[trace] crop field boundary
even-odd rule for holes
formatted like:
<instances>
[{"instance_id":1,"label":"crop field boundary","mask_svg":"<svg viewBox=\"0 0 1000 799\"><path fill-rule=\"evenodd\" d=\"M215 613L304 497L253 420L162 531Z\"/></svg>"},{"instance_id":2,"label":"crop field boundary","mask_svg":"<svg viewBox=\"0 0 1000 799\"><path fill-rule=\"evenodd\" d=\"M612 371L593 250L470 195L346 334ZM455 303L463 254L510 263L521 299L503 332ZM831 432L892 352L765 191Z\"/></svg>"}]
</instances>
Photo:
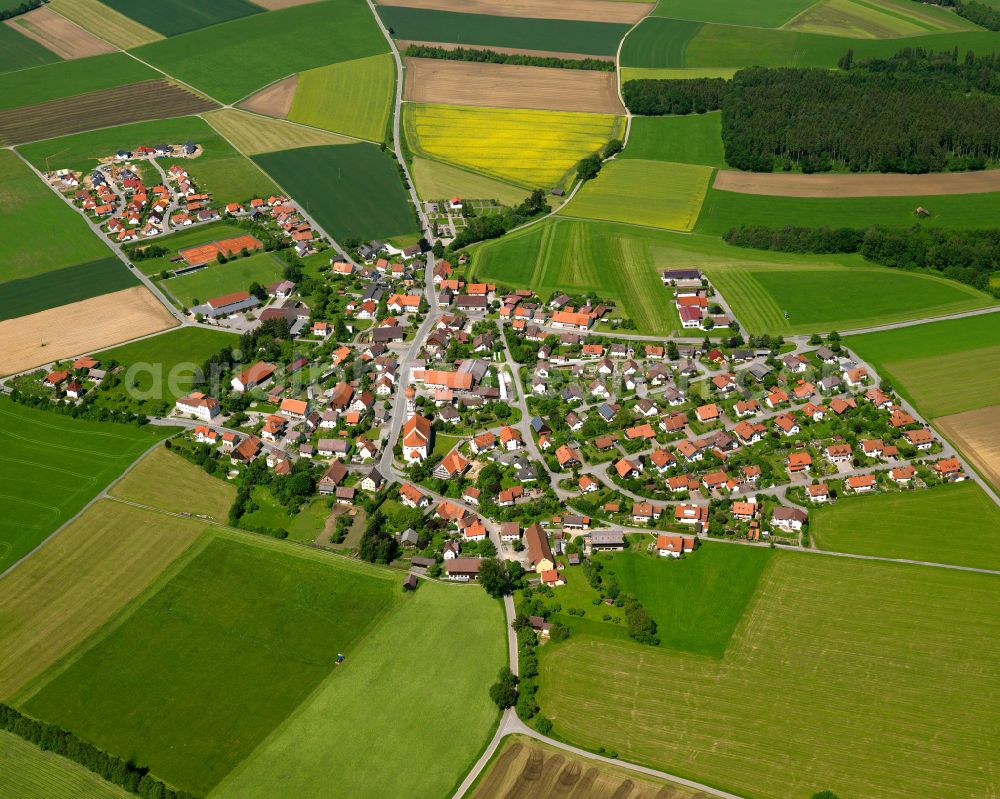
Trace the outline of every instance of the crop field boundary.
<instances>
[{"instance_id":1,"label":"crop field boundary","mask_svg":"<svg viewBox=\"0 0 1000 799\"><path fill-rule=\"evenodd\" d=\"M721 191L772 196L830 198L894 196L905 197L990 193L1000 191L1000 169L969 172L917 174L847 173L800 174L796 173L748 173L725 169L719 169L712 187Z\"/></svg>"}]
</instances>

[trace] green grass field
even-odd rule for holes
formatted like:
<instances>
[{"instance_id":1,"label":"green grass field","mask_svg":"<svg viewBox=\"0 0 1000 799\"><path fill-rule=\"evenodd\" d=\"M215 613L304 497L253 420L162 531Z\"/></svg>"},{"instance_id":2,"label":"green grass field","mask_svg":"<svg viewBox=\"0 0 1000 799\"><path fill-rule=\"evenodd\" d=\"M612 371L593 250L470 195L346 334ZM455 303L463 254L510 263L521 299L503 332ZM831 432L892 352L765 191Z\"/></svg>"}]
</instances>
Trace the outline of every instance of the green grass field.
<instances>
[{"instance_id":1,"label":"green grass field","mask_svg":"<svg viewBox=\"0 0 1000 799\"><path fill-rule=\"evenodd\" d=\"M994 569L1000 569L1000 510L975 482L967 482L926 490L861 497L841 498L836 504L814 510L811 515L811 533L818 547L828 550Z\"/></svg>"},{"instance_id":2,"label":"green grass field","mask_svg":"<svg viewBox=\"0 0 1000 799\"><path fill-rule=\"evenodd\" d=\"M694 228L713 172L712 168L696 165L632 159L617 159L604 166L597 177L587 182L562 212L569 216L615 222L624 222L679 231L688 231Z\"/></svg>"},{"instance_id":3,"label":"green grass field","mask_svg":"<svg viewBox=\"0 0 1000 799\"><path fill-rule=\"evenodd\" d=\"M8 25L3 25L0 29L0 73L32 68L60 61L60 57L40 44L19 32L16 28Z\"/></svg>"},{"instance_id":4,"label":"green grass field","mask_svg":"<svg viewBox=\"0 0 1000 799\"><path fill-rule=\"evenodd\" d=\"M90 230L83 219L68 206L11 151L0 151L0 245L4 254L0 266L0 283L27 278L57 269L103 258L108 255L108 250ZM59 229L59 237L46 236L44 232ZM10 306L4 301L0 306L5 314Z\"/></svg>"},{"instance_id":5,"label":"green grass field","mask_svg":"<svg viewBox=\"0 0 1000 799\"><path fill-rule=\"evenodd\" d=\"M411 174L419 197L423 200L437 200L456 196L473 199L493 199L505 205L513 206L521 202L527 196L524 188L441 162L427 158L415 157L410 165Z\"/></svg>"},{"instance_id":6,"label":"green grass field","mask_svg":"<svg viewBox=\"0 0 1000 799\"><path fill-rule=\"evenodd\" d=\"M356 650L347 652L347 659L304 704L213 793L214 799L269 799L277 795L304 796L334 777L338 796L449 796L485 746L498 716L486 689L506 660L503 614L499 604L478 588L422 583L414 595L404 596ZM379 765L377 769L356 768L377 750Z\"/></svg>"},{"instance_id":7,"label":"green grass field","mask_svg":"<svg viewBox=\"0 0 1000 799\"><path fill-rule=\"evenodd\" d=\"M211 298L238 291L246 291L254 281L266 287L281 280L283 265L272 253L263 252L251 255L245 258L235 258L224 264L212 264L205 268L161 282L162 286L187 307L201 303Z\"/></svg>"},{"instance_id":8,"label":"green grass field","mask_svg":"<svg viewBox=\"0 0 1000 799\"><path fill-rule=\"evenodd\" d=\"M71 61L62 61L13 73L0 75L0 110L32 105L99 90L160 77L155 71L122 53L112 53Z\"/></svg>"},{"instance_id":9,"label":"green grass field","mask_svg":"<svg viewBox=\"0 0 1000 799\"><path fill-rule=\"evenodd\" d=\"M910 799L915 796L989 796L994 777L982 764L995 762L999 754L995 728L1000 674L995 644L1000 631L1000 584L993 575L777 551L772 558L722 661L635 644L581 636L541 649L539 704L560 738L593 749L602 746L615 750L622 759L655 767L756 799L807 797L826 789L840 796Z\"/></svg>"},{"instance_id":10,"label":"green grass field","mask_svg":"<svg viewBox=\"0 0 1000 799\"><path fill-rule=\"evenodd\" d=\"M460 43L464 46L486 46L541 50L594 55L614 55L621 39L630 28L627 24L551 19L534 19L510 16L496 16L380 5L377 10L385 25L392 30L394 38L405 40Z\"/></svg>"},{"instance_id":11,"label":"green grass field","mask_svg":"<svg viewBox=\"0 0 1000 799\"><path fill-rule=\"evenodd\" d=\"M290 74L330 64L387 52L389 48L364 0L330 0L325 2L302 5L263 14L256 14L140 47L132 51L140 58L207 93L223 103L234 103L258 89Z\"/></svg>"},{"instance_id":12,"label":"green grass field","mask_svg":"<svg viewBox=\"0 0 1000 799\"><path fill-rule=\"evenodd\" d=\"M0 731L0 799L126 799L131 795L71 761L48 752L10 733Z\"/></svg>"},{"instance_id":13,"label":"green grass field","mask_svg":"<svg viewBox=\"0 0 1000 799\"><path fill-rule=\"evenodd\" d=\"M110 751L132 756L178 787L204 795L255 747L331 673L337 653L349 653L392 603L397 590L395 578L311 552L240 537L215 537L177 572L69 660L53 671L50 681L24 703L25 711L70 729Z\"/></svg>"},{"instance_id":14,"label":"green grass field","mask_svg":"<svg viewBox=\"0 0 1000 799\"><path fill-rule=\"evenodd\" d=\"M686 52L689 45L703 27L703 23L690 21L648 17L629 33L625 39L620 51L620 65L625 67L660 68L679 68L687 66Z\"/></svg>"},{"instance_id":15,"label":"green grass field","mask_svg":"<svg viewBox=\"0 0 1000 799\"><path fill-rule=\"evenodd\" d=\"M652 16L695 21L770 28L778 28L810 6L814 0L767 0L767 2L747 3L740 0L715 0L711 3L705 3L698 0L660 0Z\"/></svg>"},{"instance_id":16,"label":"green grass field","mask_svg":"<svg viewBox=\"0 0 1000 799\"><path fill-rule=\"evenodd\" d=\"M236 495L236 488L230 483L212 476L180 455L163 447L155 449L123 477L109 492L111 496L173 512L207 515L218 521L225 521L230 507Z\"/></svg>"},{"instance_id":17,"label":"green grass field","mask_svg":"<svg viewBox=\"0 0 1000 799\"><path fill-rule=\"evenodd\" d=\"M376 142L385 141L388 121L394 96L395 78L395 64L391 55L386 53L309 70L300 74L288 119L305 124Z\"/></svg>"},{"instance_id":18,"label":"green grass field","mask_svg":"<svg viewBox=\"0 0 1000 799\"><path fill-rule=\"evenodd\" d=\"M654 160L690 164L698 164L715 167L725 167L725 162L721 136L721 111L698 115L651 117L633 117L627 146L618 157L624 159Z\"/></svg>"},{"instance_id":19,"label":"green grass field","mask_svg":"<svg viewBox=\"0 0 1000 799\"><path fill-rule=\"evenodd\" d=\"M359 144L311 147L254 156L254 161L267 172L335 238L356 237L363 239L400 237L418 237L417 222L393 160L373 144Z\"/></svg>"},{"instance_id":20,"label":"green grass field","mask_svg":"<svg viewBox=\"0 0 1000 799\"><path fill-rule=\"evenodd\" d=\"M21 279L0 283L0 320L19 317L138 285L138 280L117 257L110 256L90 262L52 270ZM36 246L47 247L51 242L50 237L31 240ZM96 237L87 230L87 234L100 244ZM88 241L84 249L91 247Z\"/></svg>"},{"instance_id":21,"label":"green grass field","mask_svg":"<svg viewBox=\"0 0 1000 799\"><path fill-rule=\"evenodd\" d=\"M208 4L194 0L129 0L101 0L107 5L141 24L166 36L173 36L253 14L263 13L264 9L246 0L213 0Z\"/></svg>"},{"instance_id":22,"label":"green grass field","mask_svg":"<svg viewBox=\"0 0 1000 799\"><path fill-rule=\"evenodd\" d=\"M613 554L606 560L606 571L613 573L622 591L634 594L657 624L662 647L707 655L718 658L722 657L767 564L772 550L707 543L681 560L630 551Z\"/></svg>"},{"instance_id":23,"label":"green grass field","mask_svg":"<svg viewBox=\"0 0 1000 799\"><path fill-rule=\"evenodd\" d=\"M27 553L58 527L75 514L144 451L171 432L171 428L155 427L138 428L131 426L82 420L34 409L0 398L0 442L4 444L5 460L10 466L0 478L0 497L3 501L5 521L0 534L0 573Z\"/></svg>"},{"instance_id":24,"label":"green grass field","mask_svg":"<svg viewBox=\"0 0 1000 799\"><path fill-rule=\"evenodd\" d=\"M983 219L1000 213L1000 193L989 193L916 197L866 197L820 198L784 197L748 194L709 189L696 229L701 233L722 236L730 229L742 225L787 225L810 227L846 227L865 228L875 224L899 227L909 227L919 222L926 227L953 229L974 229L983 227ZM923 207L932 213L929 218L920 219L914 214L917 207Z\"/></svg>"},{"instance_id":25,"label":"green grass field","mask_svg":"<svg viewBox=\"0 0 1000 799\"><path fill-rule=\"evenodd\" d=\"M194 141L203 146L204 153L195 159L159 159L158 163L165 169L177 162L184 167L200 190L213 194L213 200L220 202L242 202L261 195L266 196L278 190L273 182L230 144L206 122L198 117L190 116L137 123L72 135L26 145L18 148L19 152L38 169L45 170L47 162L52 168L92 169L100 158L112 155L119 149L164 141L171 143Z\"/></svg>"},{"instance_id":26,"label":"green grass field","mask_svg":"<svg viewBox=\"0 0 1000 799\"><path fill-rule=\"evenodd\" d=\"M925 416L934 417L957 413L996 404L1000 393L1000 373L992 366L1000 355L1000 314L986 314L969 318L943 321L877 333L849 337L844 343L873 365L883 379L889 380L897 391L912 402Z\"/></svg>"},{"instance_id":27,"label":"green grass field","mask_svg":"<svg viewBox=\"0 0 1000 799\"><path fill-rule=\"evenodd\" d=\"M151 583L200 536L206 525L198 520L170 517L105 499L99 501L7 575L0 582L0 700L10 703L27 684L100 628Z\"/></svg>"}]
</instances>

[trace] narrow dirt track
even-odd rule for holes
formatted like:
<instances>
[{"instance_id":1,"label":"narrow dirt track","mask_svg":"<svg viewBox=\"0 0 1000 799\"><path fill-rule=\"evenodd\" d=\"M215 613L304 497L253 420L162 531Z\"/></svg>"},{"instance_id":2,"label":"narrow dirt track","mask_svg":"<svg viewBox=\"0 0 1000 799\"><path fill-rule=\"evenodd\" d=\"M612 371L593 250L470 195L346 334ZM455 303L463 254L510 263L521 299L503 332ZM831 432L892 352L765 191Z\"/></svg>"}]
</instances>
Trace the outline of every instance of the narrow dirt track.
<instances>
[{"instance_id":1,"label":"narrow dirt track","mask_svg":"<svg viewBox=\"0 0 1000 799\"><path fill-rule=\"evenodd\" d=\"M749 194L777 196L827 198L894 196L923 196L983 193L1000 191L1000 169L965 173L900 174L839 173L835 174L750 173L727 170L718 171L713 187L718 190Z\"/></svg>"}]
</instances>

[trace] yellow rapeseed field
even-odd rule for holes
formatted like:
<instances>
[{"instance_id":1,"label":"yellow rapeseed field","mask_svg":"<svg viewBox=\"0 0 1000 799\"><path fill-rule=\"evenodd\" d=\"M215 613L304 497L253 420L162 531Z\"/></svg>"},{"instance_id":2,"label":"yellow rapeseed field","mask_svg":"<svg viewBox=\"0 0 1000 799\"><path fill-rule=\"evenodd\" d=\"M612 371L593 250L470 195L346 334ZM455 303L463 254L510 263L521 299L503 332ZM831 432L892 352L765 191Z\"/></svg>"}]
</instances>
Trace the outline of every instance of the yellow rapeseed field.
<instances>
[{"instance_id":1,"label":"yellow rapeseed field","mask_svg":"<svg viewBox=\"0 0 1000 799\"><path fill-rule=\"evenodd\" d=\"M415 152L508 180L529 188L550 188L561 184L580 159L598 150L609 140L622 135L622 117L584 113L501 109L425 104L407 104L405 108L405 126L409 145Z\"/></svg>"}]
</instances>

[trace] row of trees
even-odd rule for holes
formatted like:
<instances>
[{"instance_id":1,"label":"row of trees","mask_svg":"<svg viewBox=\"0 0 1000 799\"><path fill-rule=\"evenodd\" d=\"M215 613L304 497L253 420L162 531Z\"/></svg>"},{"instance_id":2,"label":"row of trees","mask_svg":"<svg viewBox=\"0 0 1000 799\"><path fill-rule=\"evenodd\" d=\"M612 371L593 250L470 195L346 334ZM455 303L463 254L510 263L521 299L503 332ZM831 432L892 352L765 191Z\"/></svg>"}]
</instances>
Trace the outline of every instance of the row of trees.
<instances>
[{"instance_id":1,"label":"row of trees","mask_svg":"<svg viewBox=\"0 0 1000 799\"><path fill-rule=\"evenodd\" d=\"M945 7L953 8L957 14L976 24L993 31L1000 31L1000 9L985 4L976 0L927 0L928 2Z\"/></svg>"},{"instance_id":2,"label":"row of trees","mask_svg":"<svg viewBox=\"0 0 1000 799\"><path fill-rule=\"evenodd\" d=\"M808 253L841 253L858 252L867 260L890 267L906 269L926 269L938 271L944 276L982 290L997 293L990 285L991 274L1000 269L1000 229L978 230L961 230L925 229L918 225L910 228L891 228L875 226L863 230L819 228L743 226L729 230L724 237L729 244L758 249Z\"/></svg>"},{"instance_id":3,"label":"row of trees","mask_svg":"<svg viewBox=\"0 0 1000 799\"><path fill-rule=\"evenodd\" d=\"M34 744L44 751L50 751L75 762L109 782L145 799L195 799L189 792L174 790L152 775L148 769L116 755L110 754L69 732L49 723L34 719L5 704L0 704L0 728Z\"/></svg>"},{"instance_id":4,"label":"row of trees","mask_svg":"<svg viewBox=\"0 0 1000 799\"><path fill-rule=\"evenodd\" d=\"M126 410L120 410L92 404L86 397L80 405L50 399L44 396L23 392L15 387L9 396L11 400L20 404L39 409L47 410L71 417L96 421L129 424L140 427L148 423L146 416Z\"/></svg>"},{"instance_id":5,"label":"row of trees","mask_svg":"<svg viewBox=\"0 0 1000 799\"><path fill-rule=\"evenodd\" d=\"M0 21L9 19L19 15L24 14L41 6L45 0L27 0L11 8L0 10Z\"/></svg>"},{"instance_id":6,"label":"row of trees","mask_svg":"<svg viewBox=\"0 0 1000 799\"><path fill-rule=\"evenodd\" d=\"M679 80L651 79L631 80L626 82L622 88L623 101L633 114L653 116L666 115L681 115L718 110L729 89L729 81L721 78L700 78Z\"/></svg>"},{"instance_id":7,"label":"row of trees","mask_svg":"<svg viewBox=\"0 0 1000 799\"><path fill-rule=\"evenodd\" d=\"M411 45L404 51L403 56L484 63L505 64L579 70L615 72L615 61L592 58L574 59L510 53L502 53L488 49L477 49L460 47L452 49L437 46L423 45Z\"/></svg>"}]
</instances>

